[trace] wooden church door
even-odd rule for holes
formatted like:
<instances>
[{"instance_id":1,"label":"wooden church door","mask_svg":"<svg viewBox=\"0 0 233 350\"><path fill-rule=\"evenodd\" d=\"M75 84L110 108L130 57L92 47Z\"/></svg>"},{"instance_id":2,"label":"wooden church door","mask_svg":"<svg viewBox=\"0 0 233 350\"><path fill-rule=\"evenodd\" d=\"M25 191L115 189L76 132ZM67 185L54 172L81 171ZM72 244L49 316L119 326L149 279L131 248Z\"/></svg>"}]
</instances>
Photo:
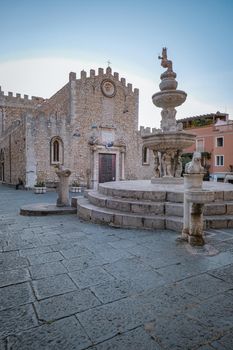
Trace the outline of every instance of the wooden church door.
<instances>
[{"instance_id":1,"label":"wooden church door","mask_svg":"<svg viewBox=\"0 0 233 350\"><path fill-rule=\"evenodd\" d=\"M115 181L116 177L116 155L114 154L99 154L99 183L102 183L111 181Z\"/></svg>"}]
</instances>

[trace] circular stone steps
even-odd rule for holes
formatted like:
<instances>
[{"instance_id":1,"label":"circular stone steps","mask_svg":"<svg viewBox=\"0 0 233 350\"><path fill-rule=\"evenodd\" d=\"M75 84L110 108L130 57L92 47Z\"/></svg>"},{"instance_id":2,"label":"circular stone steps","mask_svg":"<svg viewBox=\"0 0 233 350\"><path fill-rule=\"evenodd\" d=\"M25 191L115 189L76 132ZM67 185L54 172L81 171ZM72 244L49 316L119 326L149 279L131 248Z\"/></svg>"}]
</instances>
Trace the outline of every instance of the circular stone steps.
<instances>
[{"instance_id":1,"label":"circular stone steps","mask_svg":"<svg viewBox=\"0 0 233 350\"><path fill-rule=\"evenodd\" d=\"M77 207L77 214L84 219L97 223L105 223L113 226L122 227L128 227L154 229L160 229L165 228L181 232L183 225L183 200L184 192L183 185L179 184L158 184L151 184L151 182L146 180L140 181L135 181L123 181L100 184L98 191L90 190L86 192L86 198L76 197L72 198L72 205ZM206 228L220 228L233 227L233 186L230 184L203 182L203 189L214 191L215 201L205 205L204 210L204 224Z\"/></svg>"},{"instance_id":2,"label":"circular stone steps","mask_svg":"<svg viewBox=\"0 0 233 350\"><path fill-rule=\"evenodd\" d=\"M147 200L139 200L114 197L106 196L96 191L88 191L87 197L90 203L96 206L100 207L104 207L110 209L119 210L125 212L129 212L137 214L156 215L164 215L165 208L164 207L164 202L154 202Z\"/></svg>"},{"instance_id":3,"label":"circular stone steps","mask_svg":"<svg viewBox=\"0 0 233 350\"><path fill-rule=\"evenodd\" d=\"M117 210L107 209L109 208L98 207L90 203L88 199L79 197L77 201L77 212L80 217L95 223L101 223L110 224L111 226L122 227L134 228L157 229L165 229L165 220L164 216L156 216L148 215L143 214L143 215L126 212L124 212Z\"/></svg>"}]
</instances>

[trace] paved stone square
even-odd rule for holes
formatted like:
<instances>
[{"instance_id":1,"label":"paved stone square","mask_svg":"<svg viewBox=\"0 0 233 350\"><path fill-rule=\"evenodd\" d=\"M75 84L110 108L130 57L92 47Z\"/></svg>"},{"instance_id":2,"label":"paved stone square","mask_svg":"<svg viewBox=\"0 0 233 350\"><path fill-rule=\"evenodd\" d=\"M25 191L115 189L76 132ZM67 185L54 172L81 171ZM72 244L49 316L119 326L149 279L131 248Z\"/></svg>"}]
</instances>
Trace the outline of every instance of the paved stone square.
<instances>
[{"instance_id":1,"label":"paved stone square","mask_svg":"<svg viewBox=\"0 0 233 350\"><path fill-rule=\"evenodd\" d=\"M161 350L168 349L195 350L233 350L233 229L209 230L205 233L207 245L203 248L193 248L177 239L178 233L167 230L130 230L92 224L82 221L75 215L35 217L19 216L19 206L31 203L55 203L57 193L51 192L41 195L0 185L0 349L23 350L51 349L82 350Z\"/></svg>"}]
</instances>

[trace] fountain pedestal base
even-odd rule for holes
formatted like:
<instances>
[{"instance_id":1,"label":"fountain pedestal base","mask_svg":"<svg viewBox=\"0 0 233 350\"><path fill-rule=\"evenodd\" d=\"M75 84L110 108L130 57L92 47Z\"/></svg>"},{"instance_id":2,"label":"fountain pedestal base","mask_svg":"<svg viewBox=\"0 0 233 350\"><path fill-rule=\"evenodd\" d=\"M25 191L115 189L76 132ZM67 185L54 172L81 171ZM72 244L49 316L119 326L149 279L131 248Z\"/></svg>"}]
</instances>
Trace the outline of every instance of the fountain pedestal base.
<instances>
[{"instance_id":1,"label":"fountain pedestal base","mask_svg":"<svg viewBox=\"0 0 233 350\"><path fill-rule=\"evenodd\" d=\"M184 197L184 213L183 220L184 224L182 232L182 239L187 240L190 245L197 246L201 246L205 244L203 233L203 214L204 204L210 202L214 200L214 193L210 191L206 191L202 189L203 174L199 173L195 174L184 174L184 190L185 188Z\"/></svg>"}]
</instances>

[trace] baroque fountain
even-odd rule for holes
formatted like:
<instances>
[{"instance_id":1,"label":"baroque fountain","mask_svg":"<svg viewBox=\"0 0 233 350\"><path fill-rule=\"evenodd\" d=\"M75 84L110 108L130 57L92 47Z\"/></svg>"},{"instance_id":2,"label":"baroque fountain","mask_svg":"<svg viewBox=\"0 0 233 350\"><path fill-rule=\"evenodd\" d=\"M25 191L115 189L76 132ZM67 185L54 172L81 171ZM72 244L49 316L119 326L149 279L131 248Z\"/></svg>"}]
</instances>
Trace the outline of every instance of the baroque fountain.
<instances>
[{"instance_id":1,"label":"baroque fountain","mask_svg":"<svg viewBox=\"0 0 233 350\"><path fill-rule=\"evenodd\" d=\"M233 220L233 210L227 209L227 201L233 201L233 191L229 191L231 185L222 184L210 182L203 182L203 169L201 165L201 155L195 151L195 156L185 171L184 177L181 177L182 168L181 155L184 149L192 145L195 141L195 135L184 132L182 124L176 121L176 108L185 102L187 95L183 90L177 90L176 74L173 70L172 61L167 59L167 49L163 48L161 60L162 67L166 69L161 75L160 91L152 96L153 103L162 110L161 129L142 135L143 146L153 151L154 155L154 163L153 178L149 180L133 180L108 182L99 184L98 190L88 190L85 198L73 198L73 204L77 206L77 213L80 218L96 223L104 223L116 227L140 228L149 229L169 229L182 233L182 239L193 245L204 245L203 227L231 227ZM223 216L218 214L218 206L221 202Z\"/></svg>"},{"instance_id":2,"label":"baroque fountain","mask_svg":"<svg viewBox=\"0 0 233 350\"><path fill-rule=\"evenodd\" d=\"M153 151L155 167L154 168L154 176L151 181L153 183L179 183L183 181L181 177L182 167L181 156L183 149L192 145L195 141L195 135L189 134L183 131L182 123L177 123L176 118L176 111L175 107L182 105L186 101L187 94L181 90L177 90L176 74L173 70L172 61L167 59L167 49L163 47L162 56L158 56L161 61L161 66L168 69L160 75L161 81L159 86L161 91L154 94L152 98L154 105L162 109L161 114L161 128L159 131L143 136L143 145Z\"/></svg>"},{"instance_id":3,"label":"baroque fountain","mask_svg":"<svg viewBox=\"0 0 233 350\"><path fill-rule=\"evenodd\" d=\"M69 170L60 168L57 174L60 179L59 194L57 205L39 204L33 204L21 208L20 213L24 215L40 215L72 213L77 213L79 217L94 223L104 223L116 227L140 228L149 229L169 229L181 233L182 240L188 241L192 245L204 245L203 227L210 228L233 227L233 193L231 184L222 184L214 182L203 182L203 169L201 165L201 153L195 152L192 161L186 165L184 177L181 177L182 167L181 158L182 150L195 143L195 135L189 134L183 131L182 124L176 121L176 108L185 102L187 95L183 90L177 90L176 74L173 70L172 61L167 59L167 49L163 48L161 59L161 66L166 69L161 75L160 91L153 95L152 99L155 106L161 108L161 129L142 136L143 145L154 152L154 171L152 180L133 180L108 182L99 184L98 190L87 190L84 197L80 196L72 198L71 206L69 206L68 189L68 182Z\"/></svg>"}]
</instances>

